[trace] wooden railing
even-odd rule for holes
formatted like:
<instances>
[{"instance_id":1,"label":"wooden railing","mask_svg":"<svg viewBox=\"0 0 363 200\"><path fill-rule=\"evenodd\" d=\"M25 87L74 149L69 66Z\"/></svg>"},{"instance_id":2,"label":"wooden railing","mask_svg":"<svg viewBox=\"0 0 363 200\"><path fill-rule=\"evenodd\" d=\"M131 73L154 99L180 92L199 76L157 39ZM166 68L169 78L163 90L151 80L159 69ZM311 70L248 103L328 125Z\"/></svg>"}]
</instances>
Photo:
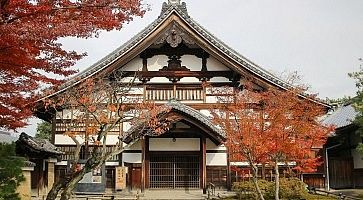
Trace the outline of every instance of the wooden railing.
<instances>
[{"instance_id":1,"label":"wooden railing","mask_svg":"<svg viewBox=\"0 0 363 200\"><path fill-rule=\"evenodd\" d=\"M65 154L61 155L61 158L63 161L72 160L74 159L74 152L76 148L76 146L58 146L57 148ZM93 148L94 147L90 146L88 152L84 151L84 149L83 147L80 153L80 159L87 159L91 153ZM119 159L119 155L116 155L112 157L107 161L118 161ZM106 148L106 152L108 153L112 151L112 146L107 146Z\"/></svg>"},{"instance_id":2,"label":"wooden railing","mask_svg":"<svg viewBox=\"0 0 363 200\"><path fill-rule=\"evenodd\" d=\"M197 89L154 89L146 90L146 94L145 96L146 100L161 101L167 101L171 99L175 99L183 101L203 101L205 97L203 89L195 88Z\"/></svg>"},{"instance_id":3,"label":"wooden railing","mask_svg":"<svg viewBox=\"0 0 363 200\"><path fill-rule=\"evenodd\" d=\"M82 136L85 136L86 128L90 127L94 127L96 128L100 127L96 124L95 124L87 123L89 124L83 123L73 123L72 120L66 119L60 120L62 119L57 119L56 124L55 130L57 134L62 134L67 131L78 132L76 133ZM109 130L108 133L110 135L116 135L120 134L120 125L116 125L113 129Z\"/></svg>"}]
</instances>

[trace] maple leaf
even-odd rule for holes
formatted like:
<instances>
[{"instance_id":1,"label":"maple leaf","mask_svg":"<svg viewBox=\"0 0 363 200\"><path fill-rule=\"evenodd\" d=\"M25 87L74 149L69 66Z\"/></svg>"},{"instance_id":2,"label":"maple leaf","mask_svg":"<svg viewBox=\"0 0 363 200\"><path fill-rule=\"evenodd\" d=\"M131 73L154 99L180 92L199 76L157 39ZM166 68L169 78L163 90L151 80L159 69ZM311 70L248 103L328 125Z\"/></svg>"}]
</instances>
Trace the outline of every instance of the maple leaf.
<instances>
[{"instance_id":1,"label":"maple leaf","mask_svg":"<svg viewBox=\"0 0 363 200\"><path fill-rule=\"evenodd\" d=\"M120 29L124 23L131 21L134 16L142 16L146 10L141 6L141 0L128 0L130 1L116 0L88 1L78 0L47 1L39 0L27 1L7 0L0 0L0 7L0 92L1 96L0 101L0 128L15 129L27 124L23 121L32 115L32 103L40 97L35 94L43 85L57 86L65 81L61 79L78 72L71 68L77 61L86 55L85 53L78 53L74 51L69 51L64 49L58 39L68 37L86 38L98 35L100 30L105 30ZM49 76L53 74L57 76Z\"/></svg>"}]
</instances>

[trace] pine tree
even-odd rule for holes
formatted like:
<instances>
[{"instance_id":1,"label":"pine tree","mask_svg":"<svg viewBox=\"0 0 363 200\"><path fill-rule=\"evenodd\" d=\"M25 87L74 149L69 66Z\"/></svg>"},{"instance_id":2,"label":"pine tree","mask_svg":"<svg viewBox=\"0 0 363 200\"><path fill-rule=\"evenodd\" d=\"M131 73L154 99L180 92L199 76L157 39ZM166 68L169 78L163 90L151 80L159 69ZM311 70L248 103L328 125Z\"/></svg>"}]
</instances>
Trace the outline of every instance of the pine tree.
<instances>
[{"instance_id":1,"label":"pine tree","mask_svg":"<svg viewBox=\"0 0 363 200\"><path fill-rule=\"evenodd\" d=\"M22 158L16 157L15 150L15 143L10 144L0 143L0 200L21 200L16 192L16 188L19 186L20 182L25 181L22 173L22 169L21 169L24 164L24 160Z\"/></svg>"},{"instance_id":2,"label":"pine tree","mask_svg":"<svg viewBox=\"0 0 363 200\"><path fill-rule=\"evenodd\" d=\"M37 124L37 132L35 136L36 138L45 139L50 141L51 138L52 128L50 123L46 121L43 121Z\"/></svg>"},{"instance_id":3,"label":"pine tree","mask_svg":"<svg viewBox=\"0 0 363 200\"><path fill-rule=\"evenodd\" d=\"M350 73L349 72L349 76L355 79L356 86L357 88L356 97L352 98L353 106L358 113L358 114L355 119L354 122L359 128L358 127L357 133L361 135L363 138L363 65L362 67L363 64L360 65L360 70L356 72ZM359 143L357 147L357 150L363 154L363 144L361 143ZM358 60L362 63L363 63L363 59L361 58Z\"/></svg>"}]
</instances>

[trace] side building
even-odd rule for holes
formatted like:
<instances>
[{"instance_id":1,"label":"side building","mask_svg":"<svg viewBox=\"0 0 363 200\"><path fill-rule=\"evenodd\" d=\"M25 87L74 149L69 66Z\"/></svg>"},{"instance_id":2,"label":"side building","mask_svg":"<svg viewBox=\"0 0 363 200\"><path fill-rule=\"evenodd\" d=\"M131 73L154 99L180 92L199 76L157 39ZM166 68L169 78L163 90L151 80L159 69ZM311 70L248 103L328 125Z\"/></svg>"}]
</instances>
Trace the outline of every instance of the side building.
<instances>
[{"instance_id":1,"label":"side building","mask_svg":"<svg viewBox=\"0 0 363 200\"><path fill-rule=\"evenodd\" d=\"M327 188L339 189L348 188L363 188L363 155L356 150L358 143L363 143L363 138L360 134L356 132L358 128L353 122L353 121L358 114L350 103L338 108L326 118L322 121L326 124L330 124L335 125L336 129L333 135L329 137L325 147L326 160L325 165L329 172L327 176Z\"/></svg>"},{"instance_id":2,"label":"side building","mask_svg":"<svg viewBox=\"0 0 363 200\"><path fill-rule=\"evenodd\" d=\"M158 104L167 104L171 107L170 115L177 116L177 120L173 122L172 127L168 132L158 137L148 137L137 142L122 153L107 162L104 169L104 178L101 189L115 187L115 172L118 166L128 166L127 184L129 188L153 189L166 188L170 189L185 188L206 189L207 183L211 182L219 187L228 188L231 182L230 163L224 142L226 136L211 121L211 117L208 109L216 103L216 94L212 93L210 89L228 86L233 90L240 87L247 79L253 81L256 90L263 90L270 87L288 89L289 85L236 52L206 30L189 16L185 2L169 0L163 4L160 16L152 23L126 43L104 58L76 76L63 85L59 92L64 92L84 80L117 72L131 79L136 73L137 79L128 95L147 101L152 101ZM75 144L70 138L64 135L65 129L59 117L66 118L71 115L70 111L65 109L57 114L38 112L37 117L53 122L53 142L64 154L61 162L56 163L56 178L64 175L69 166L69 161L75 149ZM131 123L123 122L108 135L107 146L111 149L113 145L119 142L119 137L133 130ZM81 156L86 157L90 150L82 149ZM321 102L316 102L329 109L329 105ZM87 125L79 128L80 132L85 131ZM88 190L97 190L90 186Z\"/></svg>"}]
</instances>

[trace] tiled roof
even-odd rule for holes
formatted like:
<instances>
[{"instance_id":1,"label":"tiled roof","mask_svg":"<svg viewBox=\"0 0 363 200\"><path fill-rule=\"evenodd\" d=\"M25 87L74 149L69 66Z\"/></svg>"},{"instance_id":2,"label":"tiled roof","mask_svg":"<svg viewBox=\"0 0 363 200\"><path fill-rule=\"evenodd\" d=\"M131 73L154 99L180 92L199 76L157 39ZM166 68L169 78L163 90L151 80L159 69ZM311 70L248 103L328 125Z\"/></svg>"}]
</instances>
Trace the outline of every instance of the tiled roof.
<instances>
[{"instance_id":1,"label":"tiled roof","mask_svg":"<svg viewBox=\"0 0 363 200\"><path fill-rule=\"evenodd\" d=\"M176 111L186 115L198 121L205 126L211 130L215 133L216 133L217 140L221 141L225 140L226 136L222 129L217 128L211 121L209 118L197 110L191 107L181 103L182 102L172 99L165 105L172 111ZM125 142L129 142L131 138L134 133L140 130L145 127L145 122L141 122L131 127L125 134Z\"/></svg>"},{"instance_id":2,"label":"tiled roof","mask_svg":"<svg viewBox=\"0 0 363 200\"><path fill-rule=\"evenodd\" d=\"M327 116L326 118L322 120L323 124L332 125L333 125L337 128L341 128L352 124L353 121L358 114L358 113L351 104L343 106L340 107L332 113Z\"/></svg>"},{"instance_id":3,"label":"tiled roof","mask_svg":"<svg viewBox=\"0 0 363 200\"><path fill-rule=\"evenodd\" d=\"M137 34L127 42L85 70L74 77L68 80L65 84L60 87L60 92L76 84L81 80L90 77L108 67L112 63L135 47L166 20L172 13L175 13L187 23L193 29L202 37L209 41L214 47L222 52L232 60L238 63L250 72L267 81L274 85L278 86L285 89L292 86L276 77L272 74L251 61L238 53L209 32L188 15L185 3L169 3L170 4L164 3L163 6L162 11L159 17L147 27Z\"/></svg>"},{"instance_id":4,"label":"tiled roof","mask_svg":"<svg viewBox=\"0 0 363 200\"><path fill-rule=\"evenodd\" d=\"M216 133L222 138L226 138L226 135L224 131L223 133L223 130L218 128L212 123L210 119L199 111L191 107L181 103L182 102L172 99L165 105L168 106L172 109L179 111L188 115L201 122Z\"/></svg>"},{"instance_id":5,"label":"tiled roof","mask_svg":"<svg viewBox=\"0 0 363 200\"><path fill-rule=\"evenodd\" d=\"M58 150L56 147L47 140L43 139L34 138L22 132L17 142L16 143L24 148L25 146L35 152L42 153L48 153L50 154L59 155L63 154L63 152ZM28 152L24 152L25 154Z\"/></svg>"},{"instance_id":6,"label":"tiled roof","mask_svg":"<svg viewBox=\"0 0 363 200\"><path fill-rule=\"evenodd\" d=\"M237 63L243 68L263 80L282 89L288 89L294 87L287 83L266 70L259 66L240 54L209 32L192 18L188 14L185 2L180 3L180 0L168 0L168 3L164 2L161 13L157 19L128 41L106 56L94 64L70 79L60 87L58 91L47 97L56 95L79 83L83 80L93 76L105 69L114 62L129 52L145 39L165 21L170 16L174 13L178 15L187 24L203 38L211 44L212 46L225 54L225 56ZM313 101L326 107L332 107L324 101L319 99L315 100L311 99ZM304 98L310 99L308 94L300 94Z\"/></svg>"}]
</instances>

